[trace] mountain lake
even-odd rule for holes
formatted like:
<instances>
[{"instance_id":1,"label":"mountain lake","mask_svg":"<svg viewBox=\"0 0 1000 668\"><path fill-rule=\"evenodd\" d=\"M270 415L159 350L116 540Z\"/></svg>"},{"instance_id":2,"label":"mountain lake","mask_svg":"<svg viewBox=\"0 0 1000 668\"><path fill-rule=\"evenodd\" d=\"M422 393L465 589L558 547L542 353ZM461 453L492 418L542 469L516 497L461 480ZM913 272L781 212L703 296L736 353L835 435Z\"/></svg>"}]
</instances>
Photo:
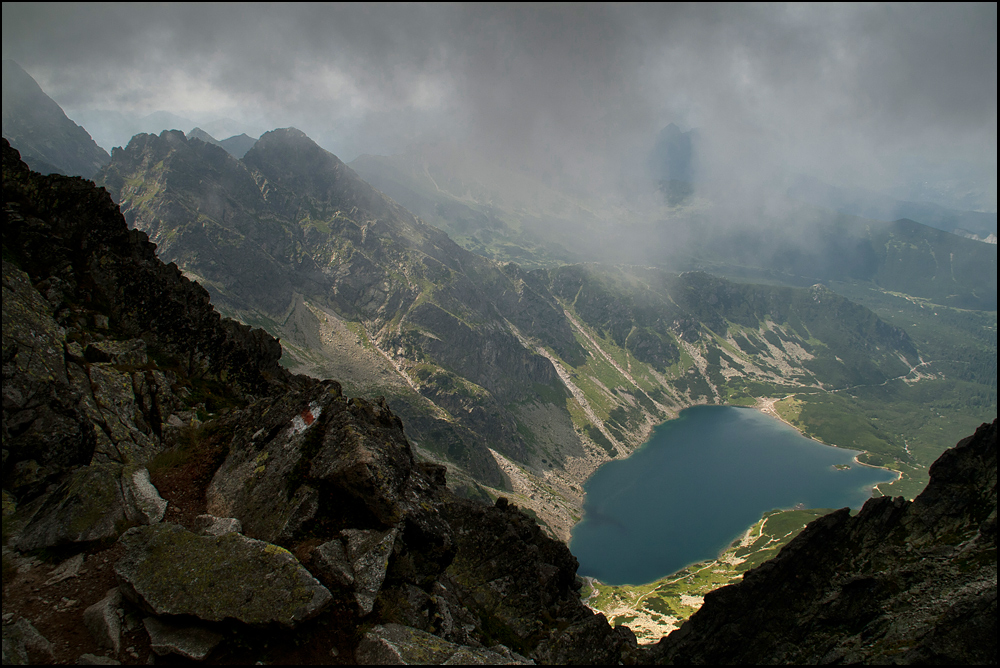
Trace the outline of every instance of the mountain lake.
<instances>
[{"instance_id":1,"label":"mountain lake","mask_svg":"<svg viewBox=\"0 0 1000 668\"><path fill-rule=\"evenodd\" d=\"M580 562L579 575L594 577L607 584L644 584L671 574L692 563L714 558L770 509L861 507L871 495L873 485L896 480L896 473L855 463L858 451L825 445L801 435L792 427L755 409L720 406L697 406L683 410L678 418L657 426L648 442L626 459L605 463L585 484L584 519L573 528L570 549Z\"/></svg>"}]
</instances>

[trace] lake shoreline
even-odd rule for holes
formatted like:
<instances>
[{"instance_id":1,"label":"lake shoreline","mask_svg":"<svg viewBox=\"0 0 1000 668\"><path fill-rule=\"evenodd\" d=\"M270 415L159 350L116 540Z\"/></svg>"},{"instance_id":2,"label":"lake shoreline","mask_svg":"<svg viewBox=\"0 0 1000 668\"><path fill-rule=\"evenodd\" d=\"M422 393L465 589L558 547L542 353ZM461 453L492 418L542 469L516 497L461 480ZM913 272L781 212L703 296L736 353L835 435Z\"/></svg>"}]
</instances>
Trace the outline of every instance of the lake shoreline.
<instances>
[{"instance_id":1,"label":"lake shoreline","mask_svg":"<svg viewBox=\"0 0 1000 668\"><path fill-rule=\"evenodd\" d=\"M663 570L639 559L622 546L627 535L646 544L649 526L663 526L659 533L680 536L701 536L693 542L702 542L711 535L690 526L693 518L707 512L706 521L728 534L711 547L711 554L696 551L683 555L679 546L657 547L656 561L671 561L666 574L719 555L761 515L725 528L735 520L722 507L731 503L737 490L749 503L760 504L762 512L851 506L859 508L871 497L876 486L899 478L898 472L857 462L859 451L838 446L838 451L789 449L797 440L815 445L831 445L809 437L771 411L716 413L741 406L692 406L676 419L665 421L652 430L658 435L609 467L602 466L586 483L584 516L574 525L568 544L581 563L580 575L614 583L623 575L611 573L634 567L641 571L624 576L649 583L665 575ZM836 476L855 491L845 491L839 482L811 477L823 474L811 464L824 462L827 469L832 463L852 464ZM722 487L715 493L692 487L691 471L709 471ZM673 448L664 451L655 441L661 437L680 439ZM757 471L763 461L759 483L750 482L747 471ZM774 417L790 427L790 431L770 421ZM663 506L664 492L668 492L669 502ZM789 498L796 486L802 489ZM774 399L766 403L773 410Z\"/></svg>"},{"instance_id":2,"label":"lake shoreline","mask_svg":"<svg viewBox=\"0 0 1000 668\"><path fill-rule=\"evenodd\" d=\"M775 407L778 401L794 396L794 393L781 398L772 399L764 397L755 397L757 402L754 406L750 407L778 420L794 429L803 437L830 447L849 450L853 449L826 442L818 438L808 435L797 426L780 416ZM902 479L902 472L883 466L874 465L862 462L857 458L865 452L863 450L853 457L853 461L860 466L888 471L896 475L896 480L888 483L878 483L872 486L873 491L877 489L882 496L886 496L879 487L880 484L892 484Z\"/></svg>"}]
</instances>

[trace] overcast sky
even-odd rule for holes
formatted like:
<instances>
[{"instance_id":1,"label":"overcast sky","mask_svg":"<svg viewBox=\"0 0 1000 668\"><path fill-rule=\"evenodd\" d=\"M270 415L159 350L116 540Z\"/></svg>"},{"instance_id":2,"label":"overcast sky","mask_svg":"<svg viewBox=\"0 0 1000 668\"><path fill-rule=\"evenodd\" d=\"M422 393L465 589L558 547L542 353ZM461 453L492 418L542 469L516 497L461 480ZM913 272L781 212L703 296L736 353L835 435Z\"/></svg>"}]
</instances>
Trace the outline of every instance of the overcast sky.
<instances>
[{"instance_id":1,"label":"overcast sky","mask_svg":"<svg viewBox=\"0 0 1000 668\"><path fill-rule=\"evenodd\" d=\"M414 143L448 138L505 159L526 162L545 159L584 176L618 167L649 146L666 122L703 129L709 147L705 159L716 173L770 173L777 170L803 170L839 183L887 188L914 166L962 164L992 186L992 208L996 207L997 103L997 5L633 5L446 5L176 5L4 4L2 57L15 59L65 110L116 109L144 114L161 109L202 120L225 115L264 128L296 126L348 161L359 153L394 153Z\"/></svg>"}]
</instances>

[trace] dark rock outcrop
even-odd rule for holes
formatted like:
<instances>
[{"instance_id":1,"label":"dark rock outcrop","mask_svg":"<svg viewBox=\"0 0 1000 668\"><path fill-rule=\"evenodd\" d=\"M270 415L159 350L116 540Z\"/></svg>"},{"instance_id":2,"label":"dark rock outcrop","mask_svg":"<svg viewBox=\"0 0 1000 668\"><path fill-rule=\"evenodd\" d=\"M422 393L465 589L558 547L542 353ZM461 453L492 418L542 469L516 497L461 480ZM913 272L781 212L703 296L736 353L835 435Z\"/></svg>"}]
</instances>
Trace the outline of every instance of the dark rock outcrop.
<instances>
[{"instance_id":1,"label":"dark rock outcrop","mask_svg":"<svg viewBox=\"0 0 1000 668\"><path fill-rule=\"evenodd\" d=\"M360 665L534 665L532 661L511 651L500 644L489 649L464 646L449 642L420 630L395 624L374 626L362 637L355 655Z\"/></svg>"},{"instance_id":2,"label":"dark rock outcrop","mask_svg":"<svg viewBox=\"0 0 1000 668\"><path fill-rule=\"evenodd\" d=\"M128 524L154 524L162 520L167 505L151 484L146 469L132 470L117 464L92 464L72 471L61 484L21 508L16 523L23 526L11 543L18 549L26 551L69 543L86 543L106 539L115 539Z\"/></svg>"},{"instance_id":3,"label":"dark rock outcrop","mask_svg":"<svg viewBox=\"0 0 1000 668\"><path fill-rule=\"evenodd\" d=\"M15 543L24 550L114 537L130 522L149 522L163 513L154 489L134 475L171 440L170 415L185 410L231 408L288 381L289 375L277 364L281 346L267 334L219 317L202 287L185 279L176 267L160 263L144 234L129 230L108 194L80 178L34 175L4 140L3 169L3 484L33 524Z\"/></svg>"},{"instance_id":4,"label":"dark rock outcrop","mask_svg":"<svg viewBox=\"0 0 1000 668\"><path fill-rule=\"evenodd\" d=\"M319 518L321 498L332 495L342 500L338 503L354 506L376 526L389 526L400 520L404 489L413 466L413 457L399 421L384 404L344 398L337 383L328 381L304 393L286 394L256 403L240 420L230 448L230 454L216 474L206 494L210 514L240 519L247 535L267 541L287 543L300 534L307 524Z\"/></svg>"},{"instance_id":5,"label":"dark rock outcrop","mask_svg":"<svg viewBox=\"0 0 1000 668\"><path fill-rule=\"evenodd\" d=\"M815 520L773 559L746 573L742 582L707 594L704 606L679 629L661 641L650 654L656 662L686 664L775 663L923 663L958 664L996 663L997 421L992 422L944 453L930 469L931 481L915 501L885 497L870 500L854 518L844 509Z\"/></svg>"},{"instance_id":6,"label":"dark rock outcrop","mask_svg":"<svg viewBox=\"0 0 1000 668\"><path fill-rule=\"evenodd\" d=\"M159 656L174 654L190 660L199 661L204 661L216 646L223 640L223 636L209 630L195 626L183 626L165 622L153 617L147 617L142 621L150 637L151 649Z\"/></svg>"}]
</instances>

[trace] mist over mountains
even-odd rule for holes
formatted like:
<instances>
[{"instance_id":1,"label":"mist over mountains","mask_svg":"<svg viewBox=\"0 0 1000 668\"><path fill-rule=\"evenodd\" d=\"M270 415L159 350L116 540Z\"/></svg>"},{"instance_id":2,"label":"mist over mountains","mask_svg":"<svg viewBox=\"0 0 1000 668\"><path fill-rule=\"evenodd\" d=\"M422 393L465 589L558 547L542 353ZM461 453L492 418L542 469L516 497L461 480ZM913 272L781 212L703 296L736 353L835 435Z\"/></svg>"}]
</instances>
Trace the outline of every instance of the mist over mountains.
<instances>
[{"instance_id":1,"label":"mist over mountains","mask_svg":"<svg viewBox=\"0 0 1000 668\"><path fill-rule=\"evenodd\" d=\"M884 660L910 661L987 662L995 660L996 423L983 425L935 461L927 488L911 503L901 497L871 499L855 518L845 508L815 520L775 558L707 597L705 605L680 631L641 647L627 626L613 626L581 602L576 559L506 497L491 505L459 498L448 487L445 467L418 460L400 419L381 400L347 399L337 381L294 376L277 365L282 347L265 333L218 316L204 289L158 259L144 233L129 229L107 192L82 179L32 173L4 139L4 609L13 615L4 627L4 663L58 661L179 654L187 658L248 662L276 651L301 663L339 658L352 663L431 662L654 664L678 662ZM723 328L711 315L747 304L745 289L728 287L723 303L697 298L705 322ZM55 610L32 608L41 576L47 591L65 599ZM870 321L885 343L907 344L901 331ZM36 556L52 548L70 557L50 571ZM688 277L687 292L713 281L704 275ZM831 295L814 291L810 300L820 312ZM756 288L761 308L777 294ZM219 147L191 140L230 161ZM792 342L772 330L782 348ZM84 615L69 609L84 601Z\"/></svg>"},{"instance_id":2,"label":"mist over mountains","mask_svg":"<svg viewBox=\"0 0 1000 668\"><path fill-rule=\"evenodd\" d=\"M905 219L885 223L838 212L828 190L822 208L776 194L731 198L722 185L699 172L706 135L670 124L646 153L644 170L657 189L653 199L621 203L598 192L580 192L559 180L538 179L531 168L477 159L455 144L422 145L396 156L360 156L349 167L296 129L272 131L256 141L244 134L220 141L202 129L136 135L98 176L122 205L127 221L151 235L162 255L204 285L226 312L283 337L291 366L319 376L338 375L355 391L387 394L423 442L471 475L469 482L504 487L501 465L488 449L522 462L568 462L556 443L575 442L576 452L614 455L637 445L650 422L670 413L671 400L655 400L634 411L651 393L626 372L626 395L590 399L583 418L558 411L561 434L539 450L536 442L546 419L526 408L538 387L552 385L558 398L567 375L587 364L576 336L591 337L597 355L609 355L598 341L615 332L607 343L650 368L656 393L672 386L678 402L725 401L724 383L709 366L697 368L700 391L688 387L677 354L686 335L713 360L712 337L729 336L725 326L706 325L702 315L672 313L675 304L696 305L677 294L668 272L705 271L734 278L800 286L843 281L899 292L958 308L996 309L996 246L969 240ZM610 320L561 287L573 271L560 265L602 262L583 273L615 287L605 299L627 302L663 283L668 298L639 319L627 309ZM799 382L829 384L832 378L876 378L856 369L835 373L804 373ZM634 269L610 269L609 264L665 269L656 279ZM485 345L499 355L486 365L472 358ZM35 85L36 104L55 105ZM855 354L845 348L836 354L838 365ZM367 180L403 205L406 210L368 185ZM505 377L523 365L526 376ZM537 345L547 350L548 360L538 357ZM812 357L811 343L796 343ZM755 355L753 343L739 352Z\"/></svg>"},{"instance_id":3,"label":"mist over mountains","mask_svg":"<svg viewBox=\"0 0 1000 668\"><path fill-rule=\"evenodd\" d=\"M58 105L46 95L34 80L12 60L4 60L2 66L3 97L2 108L2 133L19 147L27 162L38 171L91 177L110 160L109 154L96 144L86 130L69 119Z\"/></svg>"},{"instance_id":4,"label":"mist over mountains","mask_svg":"<svg viewBox=\"0 0 1000 668\"><path fill-rule=\"evenodd\" d=\"M789 642L801 644L800 660L885 658L895 652L897 611L877 608L925 598L911 571L938 587L906 624L936 629L908 658L996 656L965 652L981 628L993 628L988 585L995 538L995 431L983 426L960 457L940 453L996 415L996 10L995 6L584 6L579 8L510 6L255 7L237 15L214 6L68 7L57 18L30 6L4 3L3 118L4 152L4 517L19 549L104 550L128 522L142 524L113 549L188 539L198 512L239 521L239 533L299 560L334 593L336 613L323 612L349 662L374 647L437 647L442 660L475 649L479 658L542 661L670 661L734 657L711 641L720 625L764 623L770 635L747 646L743 660L775 661ZM565 545L582 512L583 484L597 468L640 448L656 425L698 404L757 407L823 442L859 451L857 462L898 473L862 517L825 517L736 589L711 598L704 615L654 650L637 648L624 611L593 616ZM754 616L755 591L775 588L768 572L835 599L836 632L794 629L824 622L824 604L796 589L792 608L771 597L767 624ZM179 506L178 527L160 530L143 475ZM873 650L848 638L861 618L883 643ZM363 641L342 636L377 620ZM942 639L954 631L963 637L961 652ZM859 539L863 552L837 551Z\"/></svg>"},{"instance_id":5,"label":"mist over mountains","mask_svg":"<svg viewBox=\"0 0 1000 668\"><path fill-rule=\"evenodd\" d=\"M882 224L807 208L796 220L800 234L812 234L814 255L805 254L786 228L776 224L771 237L703 233L676 252L702 251L701 260L732 274L740 269L810 289L746 286L694 272L679 275L666 268L609 265L622 247L607 243L603 264L574 264L526 270L513 263L501 264L464 248L365 182L349 167L296 129L267 132L240 161L214 145L176 132L136 136L125 149L117 149L99 179L118 201L129 224L149 234L161 255L207 288L221 310L282 338L287 366L320 377L337 376L351 392L386 396L424 454L455 467L452 474L469 490L532 487L563 502L531 506L558 534L569 528L582 472L638 447L651 425L689 404L746 401L763 382L831 390L904 378L925 362L905 333L814 282L840 280L931 297L960 307L995 308L996 248L907 221ZM475 237L522 217L524 200L493 200L493 219L479 211L466 181L448 180L445 172L427 170L400 198L443 216ZM902 466L921 466L892 447L869 445L868 457ZM647 236L646 247L655 254L657 237ZM464 187L465 200L446 193Z\"/></svg>"},{"instance_id":6,"label":"mist over mountains","mask_svg":"<svg viewBox=\"0 0 1000 668\"><path fill-rule=\"evenodd\" d=\"M209 135L220 140L246 135L256 138L263 133L264 128L240 122L230 118L213 118L194 120L185 116L165 111L158 111L142 116L116 110L98 109L83 109L69 112L83 125L88 128L97 143L109 151L116 146L124 147L134 135L142 133L158 134L164 130L178 129L189 133L197 128Z\"/></svg>"}]
</instances>

